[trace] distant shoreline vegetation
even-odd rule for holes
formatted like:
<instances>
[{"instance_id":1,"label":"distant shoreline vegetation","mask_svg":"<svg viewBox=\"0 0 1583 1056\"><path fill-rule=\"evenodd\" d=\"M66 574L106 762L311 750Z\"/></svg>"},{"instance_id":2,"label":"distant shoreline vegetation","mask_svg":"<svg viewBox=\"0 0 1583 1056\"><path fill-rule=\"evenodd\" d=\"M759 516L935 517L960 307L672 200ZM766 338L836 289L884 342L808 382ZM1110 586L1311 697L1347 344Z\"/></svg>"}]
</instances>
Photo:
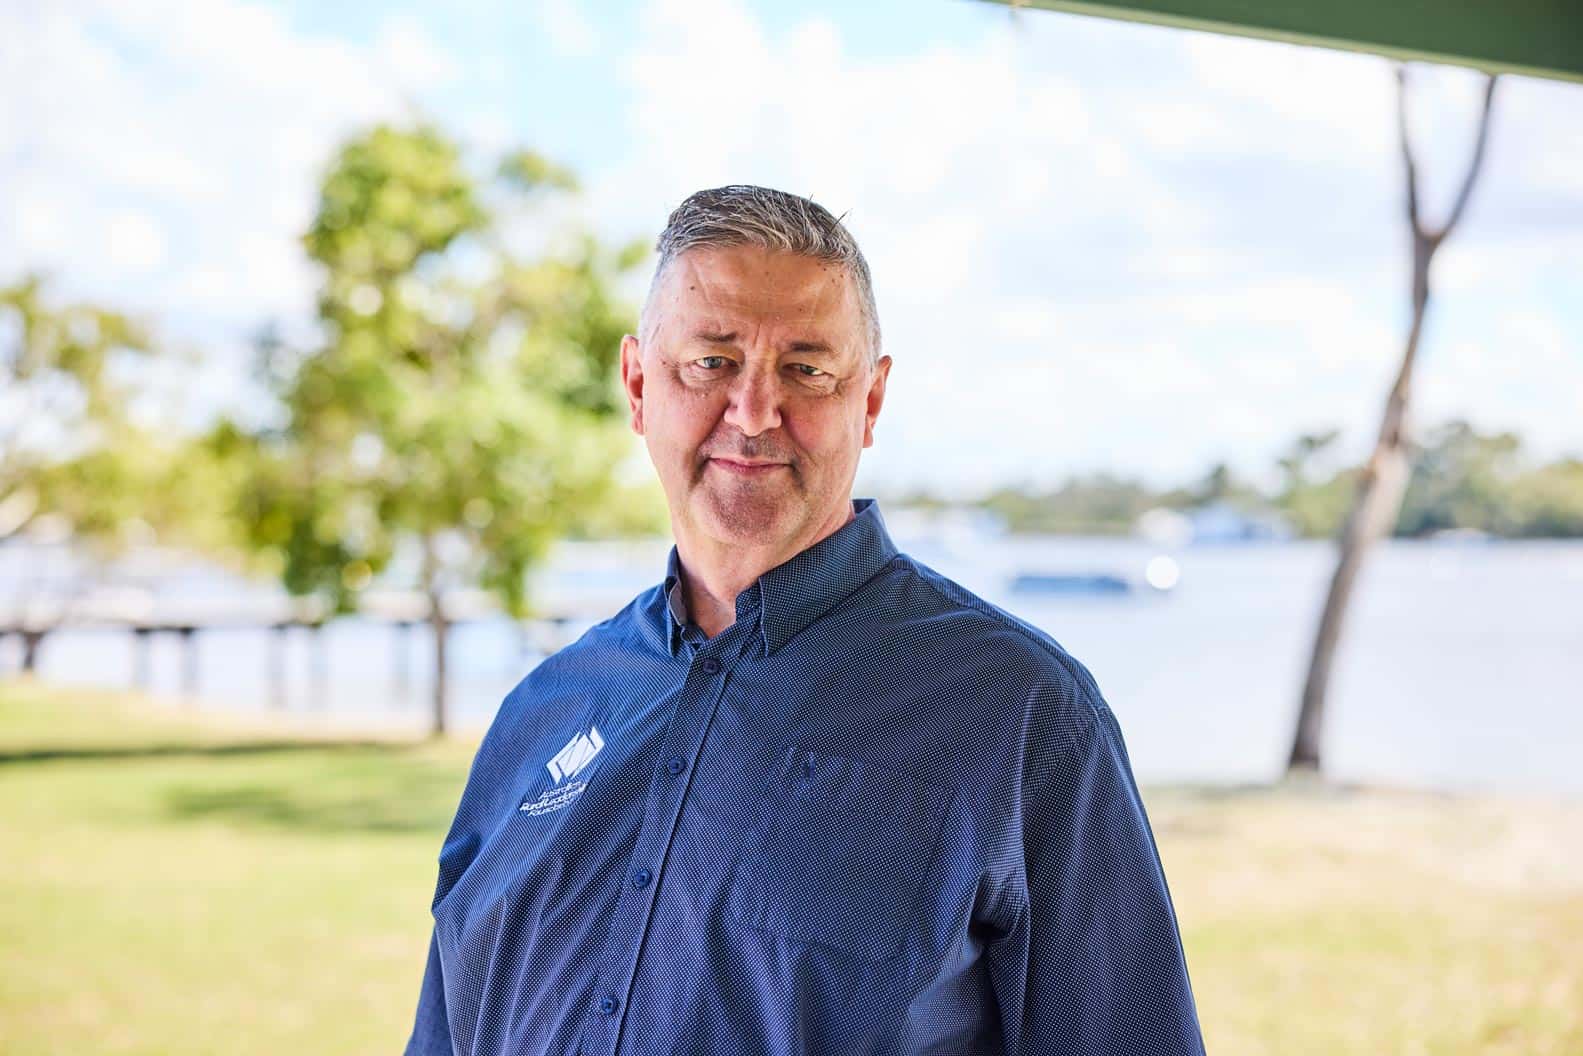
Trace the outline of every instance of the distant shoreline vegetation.
<instances>
[{"instance_id":1,"label":"distant shoreline vegetation","mask_svg":"<svg viewBox=\"0 0 1583 1056\"><path fill-rule=\"evenodd\" d=\"M1153 489L1138 480L1104 472L1075 476L1056 488L1002 487L966 503L918 490L891 497L893 505L925 509L967 506L994 513L1012 534L1131 535L1150 511L1170 510L1187 514L1222 511L1268 528L1275 537L1328 538L1336 536L1349 507L1358 466L1324 469L1319 466L1340 432L1301 434L1277 461L1279 486L1265 490L1235 476L1225 464L1218 464L1196 482L1164 490ZM1449 535L1506 539L1583 538L1583 458L1569 457L1538 465L1524 457L1519 436L1511 432L1481 433L1460 419L1426 431L1414 449L1411 476L1392 537L1407 540Z\"/></svg>"}]
</instances>

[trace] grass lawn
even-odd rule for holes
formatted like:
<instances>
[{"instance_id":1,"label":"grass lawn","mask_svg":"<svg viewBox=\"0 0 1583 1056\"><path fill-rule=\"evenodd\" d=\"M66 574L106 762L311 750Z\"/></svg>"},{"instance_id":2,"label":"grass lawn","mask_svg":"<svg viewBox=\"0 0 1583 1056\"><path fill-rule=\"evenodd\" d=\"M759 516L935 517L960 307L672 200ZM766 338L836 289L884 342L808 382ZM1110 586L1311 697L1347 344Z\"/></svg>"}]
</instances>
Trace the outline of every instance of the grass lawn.
<instances>
[{"instance_id":1,"label":"grass lawn","mask_svg":"<svg viewBox=\"0 0 1583 1056\"><path fill-rule=\"evenodd\" d=\"M194 721L127 695L56 689L18 681L0 683L0 1054L343 1055L399 1052L410 1022L427 943L434 860L471 757L471 742L414 745L389 740L313 737L266 727ZM1219 793L1166 788L1145 790L1182 927L1210 1054L1583 1054L1583 804L1296 786Z\"/></svg>"}]
</instances>

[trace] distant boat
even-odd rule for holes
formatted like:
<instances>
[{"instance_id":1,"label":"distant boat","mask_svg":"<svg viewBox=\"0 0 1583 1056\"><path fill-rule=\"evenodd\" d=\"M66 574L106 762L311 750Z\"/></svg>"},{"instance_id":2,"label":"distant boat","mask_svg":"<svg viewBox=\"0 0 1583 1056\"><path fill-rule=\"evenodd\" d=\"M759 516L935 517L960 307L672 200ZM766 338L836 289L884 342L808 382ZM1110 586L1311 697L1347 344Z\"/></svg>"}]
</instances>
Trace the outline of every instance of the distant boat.
<instances>
[{"instance_id":1,"label":"distant boat","mask_svg":"<svg viewBox=\"0 0 1583 1056\"><path fill-rule=\"evenodd\" d=\"M1295 534L1290 524L1279 514L1272 511L1256 512L1244 512L1222 502L1215 502L1188 512L1187 516L1191 525L1193 543L1240 543L1277 542L1290 540Z\"/></svg>"},{"instance_id":2,"label":"distant boat","mask_svg":"<svg viewBox=\"0 0 1583 1056\"><path fill-rule=\"evenodd\" d=\"M1060 594L1064 595L1119 594L1131 593L1134 587L1129 581L1119 576L1108 574L1068 574L1024 573L1015 576L1011 583L1011 591L1022 593Z\"/></svg>"},{"instance_id":3,"label":"distant boat","mask_svg":"<svg viewBox=\"0 0 1583 1056\"><path fill-rule=\"evenodd\" d=\"M1013 577L1009 585L1011 591L1018 593L1071 596L1112 596L1145 592L1164 593L1174 588L1180 577L1180 570L1175 560L1167 555L1158 555L1149 561L1140 579L1113 573L1072 573L1024 572Z\"/></svg>"}]
</instances>

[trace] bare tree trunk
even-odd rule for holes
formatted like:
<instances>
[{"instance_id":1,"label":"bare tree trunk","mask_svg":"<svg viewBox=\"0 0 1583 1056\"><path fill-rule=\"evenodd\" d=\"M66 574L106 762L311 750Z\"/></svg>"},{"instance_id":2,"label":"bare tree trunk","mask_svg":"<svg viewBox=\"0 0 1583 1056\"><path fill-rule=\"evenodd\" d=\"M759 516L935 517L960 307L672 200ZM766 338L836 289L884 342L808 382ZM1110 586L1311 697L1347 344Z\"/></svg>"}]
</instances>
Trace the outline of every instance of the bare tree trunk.
<instances>
[{"instance_id":1,"label":"bare tree trunk","mask_svg":"<svg viewBox=\"0 0 1583 1056\"><path fill-rule=\"evenodd\" d=\"M432 710L430 736L437 738L447 733L447 652L448 622L443 602L437 557L432 537L425 536L423 542L423 589L428 601L428 619L433 634L434 664Z\"/></svg>"},{"instance_id":2,"label":"bare tree trunk","mask_svg":"<svg viewBox=\"0 0 1583 1056\"><path fill-rule=\"evenodd\" d=\"M1407 131L1405 67L1397 67L1399 132L1406 179L1406 202L1412 242L1412 318L1401 365L1386 401L1375 449L1358 476L1353 503L1340 535L1339 556L1319 622L1287 769L1319 771L1327 688L1348 604L1366 553L1372 544L1395 527L1408 477L1406 420L1419 341L1430 296L1430 268L1435 252L1460 219L1480 170L1485 151L1496 76L1487 77L1473 156L1448 219L1438 230L1427 229L1420 216L1415 164Z\"/></svg>"},{"instance_id":3,"label":"bare tree trunk","mask_svg":"<svg viewBox=\"0 0 1583 1056\"><path fill-rule=\"evenodd\" d=\"M39 629L25 629L20 632L22 644L21 669L25 674L36 674L37 668L39 651L47 631Z\"/></svg>"},{"instance_id":4,"label":"bare tree trunk","mask_svg":"<svg viewBox=\"0 0 1583 1056\"><path fill-rule=\"evenodd\" d=\"M308 636L308 654L310 673L310 706L317 711L328 711L331 707L327 650L325 639L325 619L316 618L306 625Z\"/></svg>"},{"instance_id":5,"label":"bare tree trunk","mask_svg":"<svg viewBox=\"0 0 1583 1056\"><path fill-rule=\"evenodd\" d=\"M267 658L267 670L271 707L277 710L284 710L286 706L286 638L290 624L282 621L271 628ZM140 654L140 660L146 653L146 649L144 654Z\"/></svg>"}]
</instances>

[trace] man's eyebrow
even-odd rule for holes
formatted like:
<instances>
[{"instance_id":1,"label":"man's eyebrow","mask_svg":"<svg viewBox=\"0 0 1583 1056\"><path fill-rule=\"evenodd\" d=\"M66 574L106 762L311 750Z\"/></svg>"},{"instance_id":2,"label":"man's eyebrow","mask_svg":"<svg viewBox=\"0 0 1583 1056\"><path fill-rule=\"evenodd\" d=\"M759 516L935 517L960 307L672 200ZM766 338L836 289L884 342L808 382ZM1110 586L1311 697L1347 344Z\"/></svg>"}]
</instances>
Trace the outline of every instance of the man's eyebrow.
<instances>
[{"instance_id":1,"label":"man's eyebrow","mask_svg":"<svg viewBox=\"0 0 1583 1056\"><path fill-rule=\"evenodd\" d=\"M700 327L692 332L692 339L714 345L735 345L738 334L734 331L721 331L708 327ZM790 342L785 346L787 351L797 354L821 354L834 355L836 350L827 342L817 339L803 339Z\"/></svg>"}]
</instances>

